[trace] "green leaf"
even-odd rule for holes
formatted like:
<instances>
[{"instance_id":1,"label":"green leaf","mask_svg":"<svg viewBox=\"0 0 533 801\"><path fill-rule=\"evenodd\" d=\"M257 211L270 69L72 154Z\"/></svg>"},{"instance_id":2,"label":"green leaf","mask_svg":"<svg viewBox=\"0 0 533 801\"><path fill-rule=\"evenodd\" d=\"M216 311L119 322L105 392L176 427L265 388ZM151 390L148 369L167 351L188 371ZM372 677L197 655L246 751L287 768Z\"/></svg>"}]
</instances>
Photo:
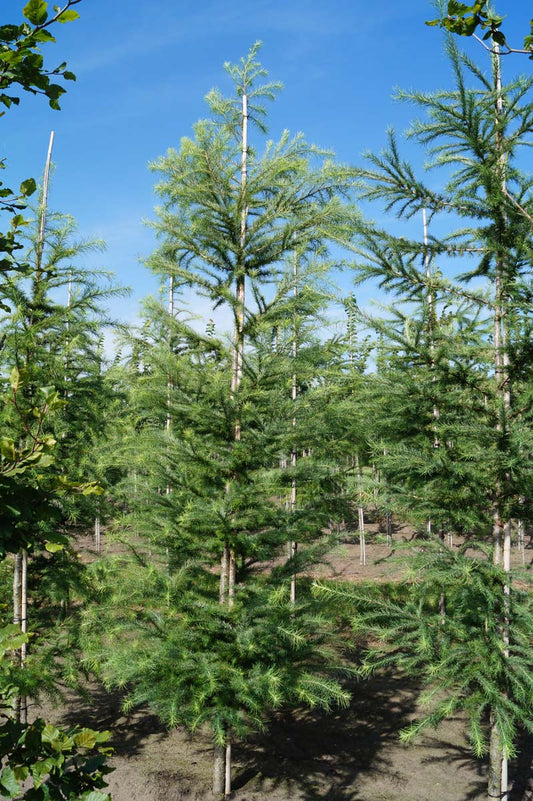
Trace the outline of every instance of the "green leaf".
<instances>
[{"instance_id":1,"label":"green leaf","mask_svg":"<svg viewBox=\"0 0 533 801\"><path fill-rule=\"evenodd\" d=\"M506 42L505 35L501 32L496 30L492 32L492 37L495 42L502 46L505 46Z\"/></svg>"},{"instance_id":2,"label":"green leaf","mask_svg":"<svg viewBox=\"0 0 533 801\"><path fill-rule=\"evenodd\" d=\"M69 9L64 12L57 18L60 23L66 23L74 20L79 19L79 13L73 9Z\"/></svg>"},{"instance_id":3,"label":"green leaf","mask_svg":"<svg viewBox=\"0 0 533 801\"><path fill-rule=\"evenodd\" d=\"M110 801L110 797L108 794L97 791L90 791L90 792L81 796L81 801Z\"/></svg>"},{"instance_id":4,"label":"green leaf","mask_svg":"<svg viewBox=\"0 0 533 801\"><path fill-rule=\"evenodd\" d=\"M51 724L46 724L42 732L41 737L42 741L50 743L59 738L60 734L60 730L56 727Z\"/></svg>"},{"instance_id":5,"label":"green leaf","mask_svg":"<svg viewBox=\"0 0 533 801\"><path fill-rule=\"evenodd\" d=\"M43 0L29 0L29 1L23 10L24 17L30 21L34 25L41 25L46 21L48 16L47 11L48 3Z\"/></svg>"},{"instance_id":6,"label":"green leaf","mask_svg":"<svg viewBox=\"0 0 533 801\"><path fill-rule=\"evenodd\" d=\"M4 789L9 792L9 797L12 798L16 797L19 793L19 785L15 777L14 771L9 767L5 767L2 771L0 775L0 783Z\"/></svg>"},{"instance_id":7,"label":"green leaf","mask_svg":"<svg viewBox=\"0 0 533 801\"><path fill-rule=\"evenodd\" d=\"M94 748L96 742L95 733L89 729L84 729L76 734L73 739L75 743L78 747L85 748L89 749Z\"/></svg>"},{"instance_id":8,"label":"green leaf","mask_svg":"<svg viewBox=\"0 0 533 801\"><path fill-rule=\"evenodd\" d=\"M14 446L14 442L10 439L6 437L0 437L0 454L6 459L10 461L16 461L16 451Z\"/></svg>"},{"instance_id":9,"label":"green leaf","mask_svg":"<svg viewBox=\"0 0 533 801\"><path fill-rule=\"evenodd\" d=\"M20 386L20 373L16 365L11 371L10 375L10 379L9 379L11 387L14 391L18 390Z\"/></svg>"},{"instance_id":10,"label":"green leaf","mask_svg":"<svg viewBox=\"0 0 533 801\"><path fill-rule=\"evenodd\" d=\"M53 553L55 553L63 550L65 546L60 543L48 541L45 544L45 548L48 552Z\"/></svg>"},{"instance_id":11,"label":"green leaf","mask_svg":"<svg viewBox=\"0 0 533 801\"><path fill-rule=\"evenodd\" d=\"M25 197L33 194L36 190L36 182L32 177L23 181L20 186L20 194Z\"/></svg>"},{"instance_id":12,"label":"green leaf","mask_svg":"<svg viewBox=\"0 0 533 801\"><path fill-rule=\"evenodd\" d=\"M29 773L29 768L26 766L14 766L14 772L15 778L19 781L24 781L28 777Z\"/></svg>"}]
</instances>

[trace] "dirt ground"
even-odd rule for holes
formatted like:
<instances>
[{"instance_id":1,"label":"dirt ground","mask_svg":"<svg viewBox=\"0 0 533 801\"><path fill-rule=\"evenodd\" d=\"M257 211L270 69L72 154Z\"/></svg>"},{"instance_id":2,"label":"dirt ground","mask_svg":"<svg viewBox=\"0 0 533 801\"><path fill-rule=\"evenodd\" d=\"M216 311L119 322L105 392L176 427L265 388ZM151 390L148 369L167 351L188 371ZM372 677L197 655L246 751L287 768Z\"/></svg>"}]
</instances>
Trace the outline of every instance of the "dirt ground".
<instances>
[{"instance_id":1,"label":"dirt ground","mask_svg":"<svg viewBox=\"0 0 533 801\"><path fill-rule=\"evenodd\" d=\"M398 731L417 715L417 686L391 674L355 684L351 706L328 715L303 711L273 717L266 732L233 747L233 799L243 801L468 801L486 797L486 764L471 755L463 719L453 719L406 748L399 742ZM207 735L191 738L181 729L166 731L150 711L142 709L126 715L121 711L120 696L93 686L89 703L73 698L65 708L43 710L47 717L66 724L79 723L111 731L115 752L111 762L115 770L108 779L113 801L197 801L210 798L212 748ZM391 568L380 561L390 551L386 544L373 544L370 530L366 566L359 565L359 542L349 541L337 547L321 573L355 581L386 576ZM509 801L533 801L533 737L522 737L519 756L510 766L513 786ZM413 532L396 526L395 540L409 539ZM526 542L525 563L533 562L533 543ZM522 562L522 554L515 552L514 560Z\"/></svg>"}]
</instances>

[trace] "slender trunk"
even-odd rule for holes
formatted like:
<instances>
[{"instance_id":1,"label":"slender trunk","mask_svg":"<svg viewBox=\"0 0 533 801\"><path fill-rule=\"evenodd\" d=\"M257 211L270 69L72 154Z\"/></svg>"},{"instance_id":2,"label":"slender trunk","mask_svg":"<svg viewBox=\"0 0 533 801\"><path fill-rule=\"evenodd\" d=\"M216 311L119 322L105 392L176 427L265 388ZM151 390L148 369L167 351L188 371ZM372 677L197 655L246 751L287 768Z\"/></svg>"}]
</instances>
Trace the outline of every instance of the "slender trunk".
<instances>
[{"instance_id":1,"label":"slender trunk","mask_svg":"<svg viewBox=\"0 0 533 801\"><path fill-rule=\"evenodd\" d=\"M435 298L432 289L430 288L431 272L431 261L429 253L429 241L428 234L427 213L426 208L422 208L423 226L423 238L425 250L424 262L426 275L427 287L428 319L428 340L430 360L431 381L433 388L436 384L434 351L435 351L434 337L435 327ZM437 425L440 415L440 411L434 402L433 407L433 445L435 449L439 448L439 442ZM431 538L432 532L432 521L429 517L426 524L427 535Z\"/></svg>"},{"instance_id":2,"label":"slender trunk","mask_svg":"<svg viewBox=\"0 0 533 801\"><path fill-rule=\"evenodd\" d=\"M293 606L296 601L296 574L292 574L291 578L290 589L290 602ZM298 543L295 541L291 541L289 544L289 557L292 561L296 558L298 547Z\"/></svg>"},{"instance_id":3,"label":"slender trunk","mask_svg":"<svg viewBox=\"0 0 533 801\"><path fill-rule=\"evenodd\" d=\"M227 799L231 794L231 741L228 739L226 746L225 753L225 774L224 791L224 795Z\"/></svg>"},{"instance_id":4,"label":"slender trunk","mask_svg":"<svg viewBox=\"0 0 533 801\"><path fill-rule=\"evenodd\" d=\"M25 635L27 632L27 603L28 569L28 557L27 552L24 548L21 552L21 585L20 589L21 595L20 609L21 615L21 630ZM23 695L20 700L20 722L24 724L27 723L27 696ZM23 642L21 646L20 653L20 663L21 669L25 669L27 653L27 643Z\"/></svg>"},{"instance_id":5,"label":"slender trunk","mask_svg":"<svg viewBox=\"0 0 533 801\"><path fill-rule=\"evenodd\" d=\"M297 464L297 456L296 443L294 440L291 451L291 466L293 473L291 484L291 493L290 504L291 514L294 514L296 507L297 490L295 472ZM294 314L293 325L292 358L296 360L298 352L298 343L296 314ZM293 264L293 294L296 299L298 292L298 257L295 253ZM293 404L297 401L297 377L295 368L292 375L291 396ZM296 575L294 572L291 577L290 592L290 601L294 606L296 599ZM294 559L297 553L298 546L296 541L289 542L289 558ZM296 426L296 418L293 413L292 423L293 435L294 437Z\"/></svg>"},{"instance_id":6,"label":"slender trunk","mask_svg":"<svg viewBox=\"0 0 533 801\"><path fill-rule=\"evenodd\" d=\"M504 257L498 252L495 263L494 334L494 366L498 417L497 428L503 439L509 422L511 403L509 365L509 355L507 349L507 310L508 306L506 265ZM493 541L494 545L493 562L500 565L508 576L510 572L511 534L511 522L503 519L502 512L509 475L507 474L501 479L497 479L493 503ZM491 718L490 764L489 771L489 794L497 788L497 796L503 801L508 800L508 765L497 723ZM503 104L501 74L501 62L498 45L494 44L493 75L496 95L495 108L496 123L500 121L503 111ZM504 589L505 600L502 624L502 636L505 655L509 655L509 605L510 585L509 578L506 578ZM499 153L498 160L502 193L506 193L506 159L503 146L503 135L501 130L496 130L496 145ZM498 222L503 233L509 223L504 209ZM499 780L499 787L491 787L491 782L495 784L496 776Z\"/></svg>"},{"instance_id":7,"label":"slender trunk","mask_svg":"<svg viewBox=\"0 0 533 801\"><path fill-rule=\"evenodd\" d=\"M172 338L173 334L172 323L174 315L174 278L171 274L169 277L168 302L169 326L168 336L169 356L172 351ZM171 416L171 405L173 385L170 374L167 386L167 406L166 423L165 427L167 434L170 432L172 423ZM170 495L171 488L169 484L166 485L166 495ZM169 561L167 548L167 565Z\"/></svg>"},{"instance_id":8,"label":"slender trunk","mask_svg":"<svg viewBox=\"0 0 533 801\"><path fill-rule=\"evenodd\" d=\"M174 276L169 276L168 303L169 324L168 339L169 350L172 350L172 322L174 315ZM170 411L171 407L171 396L173 387L171 379L171 375L169 378L167 388L167 400L166 431L169 432L171 428L171 415ZM167 494L171 489L167 486Z\"/></svg>"},{"instance_id":9,"label":"slender trunk","mask_svg":"<svg viewBox=\"0 0 533 801\"><path fill-rule=\"evenodd\" d=\"M230 395L232 401L236 399L242 381L244 354L244 329L246 290L246 266L245 253L248 212L246 204L247 167L248 159L248 100L245 87L243 85L241 133L241 216L239 256L237 260L235 283L235 310ZM214 763L213 790L215 795L229 797L231 790L231 742L226 732L226 747L215 746ZM234 605L235 591L236 567L235 552L227 541L223 547L219 587L219 599L221 604L230 608ZM234 427L234 441L238 443L241 439L241 417L237 414ZM230 492L230 481L228 481L225 491ZM238 476L234 475L231 480L237 480Z\"/></svg>"},{"instance_id":10,"label":"slender trunk","mask_svg":"<svg viewBox=\"0 0 533 801\"><path fill-rule=\"evenodd\" d=\"M229 549L228 579L228 607L231 608L234 603L235 591L236 569L236 563L234 551Z\"/></svg>"},{"instance_id":11,"label":"slender trunk","mask_svg":"<svg viewBox=\"0 0 533 801\"><path fill-rule=\"evenodd\" d=\"M392 544L392 515L388 510L386 513L386 530L387 544L390 545Z\"/></svg>"},{"instance_id":12,"label":"slender trunk","mask_svg":"<svg viewBox=\"0 0 533 801\"><path fill-rule=\"evenodd\" d=\"M489 763L487 797L489 801L502 800L502 748L500 731L492 711L490 717Z\"/></svg>"},{"instance_id":13,"label":"slender trunk","mask_svg":"<svg viewBox=\"0 0 533 801\"><path fill-rule=\"evenodd\" d=\"M101 524L100 517L96 515L94 522L94 527L95 549L96 553L101 554Z\"/></svg>"},{"instance_id":14,"label":"slender trunk","mask_svg":"<svg viewBox=\"0 0 533 801\"><path fill-rule=\"evenodd\" d=\"M51 160L55 133L51 130L43 180L43 192L38 235L36 254L36 272L40 273L42 266L42 258L44 247L44 241L46 222L47 205L49 178L51 165Z\"/></svg>"},{"instance_id":15,"label":"slender trunk","mask_svg":"<svg viewBox=\"0 0 533 801\"><path fill-rule=\"evenodd\" d=\"M518 549L521 555L522 562L522 566L525 566L525 544L524 527L524 523L522 519L517 520L517 541Z\"/></svg>"},{"instance_id":16,"label":"slender trunk","mask_svg":"<svg viewBox=\"0 0 533 801\"><path fill-rule=\"evenodd\" d=\"M214 750L214 760L213 783L213 794L219 797L224 795L225 787L225 748L219 745L215 745Z\"/></svg>"},{"instance_id":17,"label":"slender trunk","mask_svg":"<svg viewBox=\"0 0 533 801\"><path fill-rule=\"evenodd\" d=\"M242 381L244 352L244 325L246 290L245 248L246 242L248 211L245 200L247 179L248 139L248 99L245 91L243 91L242 102L241 159L241 199L242 205L240 235L240 252L237 265L235 292L235 315L232 360L232 367L230 396L233 401L236 397ZM220 582L220 593L221 603L227 602L229 607L233 605L235 593L235 576L236 572L235 555L226 542L224 549ZM241 422L238 415L234 427L234 442L241 441ZM224 576L225 565L227 580ZM230 486L228 482L227 491L229 492Z\"/></svg>"},{"instance_id":18,"label":"slender trunk","mask_svg":"<svg viewBox=\"0 0 533 801\"><path fill-rule=\"evenodd\" d=\"M221 567L219 585L219 596L220 604L225 604L228 580L229 556L229 548L227 544L224 544L221 560Z\"/></svg>"},{"instance_id":19,"label":"slender trunk","mask_svg":"<svg viewBox=\"0 0 533 801\"><path fill-rule=\"evenodd\" d=\"M22 616L21 598L22 582L22 550L15 554L14 558L13 575L13 623L21 628ZM16 719L21 722L21 695L16 695L14 702L14 706ZM15 658L20 665L21 663L21 648L15 652Z\"/></svg>"},{"instance_id":20,"label":"slender trunk","mask_svg":"<svg viewBox=\"0 0 533 801\"><path fill-rule=\"evenodd\" d=\"M231 741L228 735L225 746L217 745L214 746L213 783L213 795L218 797L229 798L231 794L231 769L232 765L231 748Z\"/></svg>"},{"instance_id":21,"label":"slender trunk","mask_svg":"<svg viewBox=\"0 0 533 801\"><path fill-rule=\"evenodd\" d=\"M70 312L72 301L72 269L69 269L69 274L67 288L67 311L66 326L65 349L65 371L64 384L65 382L64 396L67 401L68 397L69 369L70 330Z\"/></svg>"},{"instance_id":22,"label":"slender trunk","mask_svg":"<svg viewBox=\"0 0 533 801\"><path fill-rule=\"evenodd\" d=\"M358 523L360 543L360 565L366 565L366 539L364 517L364 510L362 502L362 487L363 473L358 454L356 455L355 460L357 484L358 506Z\"/></svg>"}]
</instances>

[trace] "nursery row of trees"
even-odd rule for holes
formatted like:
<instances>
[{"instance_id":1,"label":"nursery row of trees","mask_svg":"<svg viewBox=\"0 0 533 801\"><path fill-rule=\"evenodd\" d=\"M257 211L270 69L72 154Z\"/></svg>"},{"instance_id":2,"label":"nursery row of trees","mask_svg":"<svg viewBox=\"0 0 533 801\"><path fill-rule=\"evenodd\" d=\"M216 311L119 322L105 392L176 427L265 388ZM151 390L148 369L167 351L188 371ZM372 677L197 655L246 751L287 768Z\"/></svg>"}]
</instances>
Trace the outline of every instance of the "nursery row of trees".
<instances>
[{"instance_id":1,"label":"nursery row of trees","mask_svg":"<svg viewBox=\"0 0 533 801\"><path fill-rule=\"evenodd\" d=\"M462 708L470 723L473 751L489 755L488 798L508 799L507 767L521 727L531 730L533 706L533 610L526 572L511 570L512 538L523 541L531 516L531 287L533 205L530 178L519 166L533 124L532 79L502 80L497 40L487 75L448 41L453 85L439 94L405 93L423 115L408 132L432 164L421 176L402 156L395 135L361 167L346 167L299 135L266 142L266 107L281 87L265 81L256 44L238 65L225 65L235 87L231 97L208 93L209 117L156 163L160 246L147 263L161 278L166 303L148 299L138 331L123 331L121 354L110 364L102 348L108 298L120 292L105 276L83 270L83 254L102 245L78 239L72 219L49 212L46 188L25 235L24 267L15 271L12 250L2 291L1 358L5 387L2 417L2 577L6 598L12 582L14 628L6 628L5 700L14 707L13 732L27 739L26 699L81 681L79 667L124 690L126 707L148 702L170 726L210 727L214 745L214 793L231 794L231 743L264 724L270 711L291 706L329 707L347 702L346 628L353 632L356 673L389 667L423 679L431 711L402 734L406 740ZM392 514L420 532L414 552L392 582L364 587L312 581L311 573L357 514L364 563L364 508L372 500L390 540ZM9 797L102 799L103 753L92 759L95 785L47 796L41 778L52 771L47 753L34 769L18 763L3 770L0 780ZM395 299L378 319L332 289L331 272L342 266L357 282L372 280ZM75 532L95 524L98 548L102 521L116 553L84 566L76 553ZM199 295L226 309L233 323L231 336L192 319L186 303ZM41 742L93 747L102 735L47 729ZM402 221L402 237L365 218L358 207L369 202ZM345 330L330 337L328 319L340 299L346 308ZM19 783L32 775L35 786L24 795Z\"/></svg>"}]
</instances>

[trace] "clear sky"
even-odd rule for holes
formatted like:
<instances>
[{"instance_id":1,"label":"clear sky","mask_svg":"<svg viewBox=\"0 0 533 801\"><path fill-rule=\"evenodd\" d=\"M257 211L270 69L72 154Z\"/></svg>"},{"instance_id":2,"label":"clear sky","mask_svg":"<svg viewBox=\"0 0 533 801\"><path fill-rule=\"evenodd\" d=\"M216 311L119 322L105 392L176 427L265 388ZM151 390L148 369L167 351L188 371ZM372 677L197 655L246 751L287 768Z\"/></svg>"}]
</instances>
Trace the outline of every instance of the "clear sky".
<instances>
[{"instance_id":1,"label":"clear sky","mask_svg":"<svg viewBox=\"0 0 533 801\"><path fill-rule=\"evenodd\" d=\"M78 7L81 20L54 28L58 44L44 47L45 62L52 67L65 60L78 77L77 83L68 83L60 113L49 110L44 98L27 95L0 120L0 155L7 158L6 184L13 185L24 178L42 174L50 130L57 132L54 154L55 171L50 196L50 207L75 216L82 236L105 238L108 250L93 262L114 272L119 283L132 287L132 298L121 301L119 312L124 321L135 319L138 299L156 290L157 282L139 261L155 248L154 235L142 222L153 217L155 177L146 166L191 132L192 123L207 113L203 98L212 86L229 87L222 66L225 61L237 61L255 40L263 40L261 59L272 79L283 81L285 89L270 111L270 135L276 138L283 128L304 132L308 141L334 150L341 161L360 164L363 151L382 147L389 124L401 132L412 118L413 110L392 100L395 87L432 90L449 86L449 71L442 50L442 33L423 24L436 14L429 0L233 0L84 0ZM504 30L519 47L531 16L530 0L501 0L498 11L511 14ZM2 22L21 22L24 0L0 0ZM525 57L513 56L513 70L529 72L533 67ZM486 59L479 45L467 39L465 45L481 64Z\"/></svg>"}]
</instances>

